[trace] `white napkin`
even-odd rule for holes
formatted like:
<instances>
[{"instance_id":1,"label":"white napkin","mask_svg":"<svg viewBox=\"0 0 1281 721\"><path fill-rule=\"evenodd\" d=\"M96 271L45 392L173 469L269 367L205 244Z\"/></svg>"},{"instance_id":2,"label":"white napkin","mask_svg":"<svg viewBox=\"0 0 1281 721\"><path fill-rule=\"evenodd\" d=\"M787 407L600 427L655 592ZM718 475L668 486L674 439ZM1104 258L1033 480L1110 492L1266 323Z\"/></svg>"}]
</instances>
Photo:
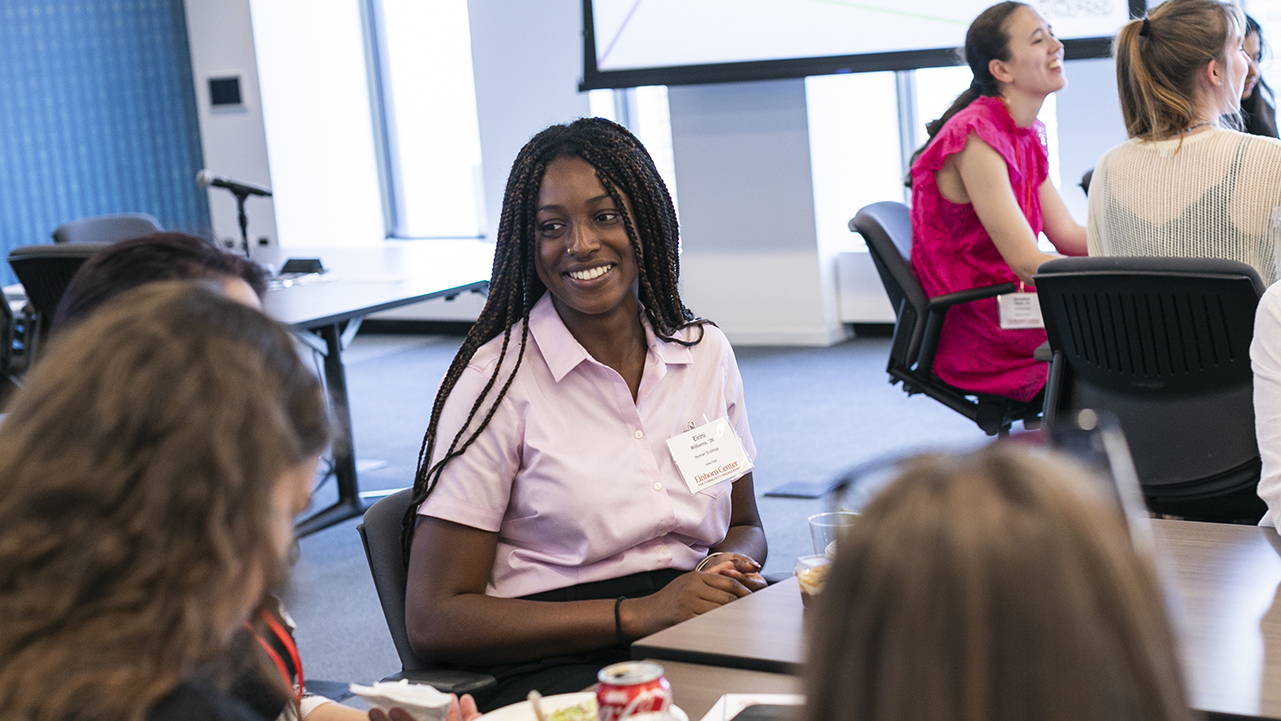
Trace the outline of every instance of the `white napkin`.
<instances>
[{"instance_id":1,"label":"white napkin","mask_svg":"<svg viewBox=\"0 0 1281 721\"><path fill-rule=\"evenodd\" d=\"M368 705L385 711L393 707L399 707L409 713L418 721L444 721L447 714L450 701L450 696L427 684L411 684L406 678L396 682L378 682L371 686L362 686L354 683L350 685L351 692L362 698Z\"/></svg>"}]
</instances>

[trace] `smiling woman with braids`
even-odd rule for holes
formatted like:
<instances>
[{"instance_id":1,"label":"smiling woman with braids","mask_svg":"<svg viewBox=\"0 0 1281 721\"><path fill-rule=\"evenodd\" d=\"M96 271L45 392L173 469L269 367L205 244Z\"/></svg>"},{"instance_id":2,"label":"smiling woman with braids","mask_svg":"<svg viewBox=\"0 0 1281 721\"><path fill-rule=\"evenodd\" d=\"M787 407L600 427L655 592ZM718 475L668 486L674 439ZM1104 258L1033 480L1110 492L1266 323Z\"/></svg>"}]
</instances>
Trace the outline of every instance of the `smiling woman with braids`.
<instances>
[{"instance_id":1,"label":"smiling woman with braids","mask_svg":"<svg viewBox=\"0 0 1281 721\"><path fill-rule=\"evenodd\" d=\"M488 708L522 699L531 687L546 693L579 690L593 682L600 666L629 657L626 643L731 601L765 585L757 573L767 553L750 473L693 494L680 474L666 444L667 439L726 417L750 458L755 456L732 348L718 328L684 308L678 292L678 233L672 202L648 154L626 128L593 117L543 130L520 151L509 176L499 229L489 300L455 358L437 394L424 443L405 531L408 571L407 618L410 640L423 659L464 664L493 673L501 683Z\"/></svg>"}]
</instances>

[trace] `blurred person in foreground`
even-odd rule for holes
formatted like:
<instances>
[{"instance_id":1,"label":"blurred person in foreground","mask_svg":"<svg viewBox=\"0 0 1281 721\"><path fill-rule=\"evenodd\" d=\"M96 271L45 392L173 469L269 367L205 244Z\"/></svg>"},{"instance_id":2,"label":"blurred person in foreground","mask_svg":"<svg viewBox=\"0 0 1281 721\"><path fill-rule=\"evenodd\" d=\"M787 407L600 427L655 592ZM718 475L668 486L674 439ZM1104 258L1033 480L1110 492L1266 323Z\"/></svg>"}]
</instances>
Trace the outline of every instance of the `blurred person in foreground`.
<instances>
[{"instance_id":1,"label":"blurred person in foreground","mask_svg":"<svg viewBox=\"0 0 1281 721\"><path fill-rule=\"evenodd\" d=\"M1009 447L991 447L971 454L924 456L908 463L897 479L865 508L859 521L841 541L834 567L810 619L806 721L916 721L923 719L962 721L1192 721L1171 632L1152 563L1136 553L1121 513L1090 486L1081 469L1060 460Z\"/></svg>"},{"instance_id":2,"label":"blurred person in foreground","mask_svg":"<svg viewBox=\"0 0 1281 721\"><path fill-rule=\"evenodd\" d=\"M246 719L259 717L221 690L225 646L265 593L283 585L293 541L293 517L307 506L318 457L329 441L329 423L319 383L299 359L287 331L258 312L223 296L218 288L187 283L155 283L126 293L56 338L46 359L33 369L0 428L0 615L0 717L30 719Z\"/></svg>"},{"instance_id":3,"label":"blurred person in foreground","mask_svg":"<svg viewBox=\"0 0 1281 721\"><path fill-rule=\"evenodd\" d=\"M58 335L91 315L97 308L131 289L162 281L201 279L233 301L259 310L268 287L267 273L260 265L238 254L225 251L203 238L179 232L159 232L115 243L86 261L74 276L60 301L52 329ZM278 597L266 594L243 627L238 629L230 645L230 654L239 660L242 667L230 691L266 720L279 717L283 721L301 717L309 721L354 721L367 717L365 713L306 692L301 655L294 638L295 624ZM293 688L305 689L300 694L288 691Z\"/></svg>"}]
</instances>

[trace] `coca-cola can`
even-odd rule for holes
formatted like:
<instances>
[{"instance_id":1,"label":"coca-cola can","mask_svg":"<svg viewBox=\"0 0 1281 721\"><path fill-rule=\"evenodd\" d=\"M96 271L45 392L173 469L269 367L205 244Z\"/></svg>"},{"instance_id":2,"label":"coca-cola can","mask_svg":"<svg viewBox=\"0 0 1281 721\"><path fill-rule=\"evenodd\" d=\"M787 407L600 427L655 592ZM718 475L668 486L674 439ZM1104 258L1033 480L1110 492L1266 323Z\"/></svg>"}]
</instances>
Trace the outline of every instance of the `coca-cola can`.
<instances>
[{"instance_id":1,"label":"coca-cola can","mask_svg":"<svg viewBox=\"0 0 1281 721\"><path fill-rule=\"evenodd\" d=\"M628 661L607 666L598 673L598 685L596 693L599 721L619 721L636 715L665 712L670 708L672 699L670 685L660 664L644 661Z\"/></svg>"}]
</instances>

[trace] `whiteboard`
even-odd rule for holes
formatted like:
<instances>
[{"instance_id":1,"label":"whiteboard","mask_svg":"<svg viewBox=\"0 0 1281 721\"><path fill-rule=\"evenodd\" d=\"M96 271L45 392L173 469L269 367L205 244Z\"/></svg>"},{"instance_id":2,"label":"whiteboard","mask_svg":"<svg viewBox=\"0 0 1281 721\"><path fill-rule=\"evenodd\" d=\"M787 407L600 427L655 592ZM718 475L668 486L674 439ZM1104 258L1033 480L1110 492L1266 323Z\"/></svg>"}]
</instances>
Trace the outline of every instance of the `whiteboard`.
<instances>
[{"instance_id":1,"label":"whiteboard","mask_svg":"<svg viewBox=\"0 0 1281 721\"><path fill-rule=\"evenodd\" d=\"M962 46L969 22L993 2L984 0L585 0L585 17L590 17L585 74L643 71L649 69L774 62L800 59L894 54L912 67L910 53L934 51L930 60L916 66L951 64L951 53L939 53ZM1059 37L1065 40L1111 38L1130 17L1131 0L1033 0L1029 3L1048 20Z\"/></svg>"}]
</instances>

